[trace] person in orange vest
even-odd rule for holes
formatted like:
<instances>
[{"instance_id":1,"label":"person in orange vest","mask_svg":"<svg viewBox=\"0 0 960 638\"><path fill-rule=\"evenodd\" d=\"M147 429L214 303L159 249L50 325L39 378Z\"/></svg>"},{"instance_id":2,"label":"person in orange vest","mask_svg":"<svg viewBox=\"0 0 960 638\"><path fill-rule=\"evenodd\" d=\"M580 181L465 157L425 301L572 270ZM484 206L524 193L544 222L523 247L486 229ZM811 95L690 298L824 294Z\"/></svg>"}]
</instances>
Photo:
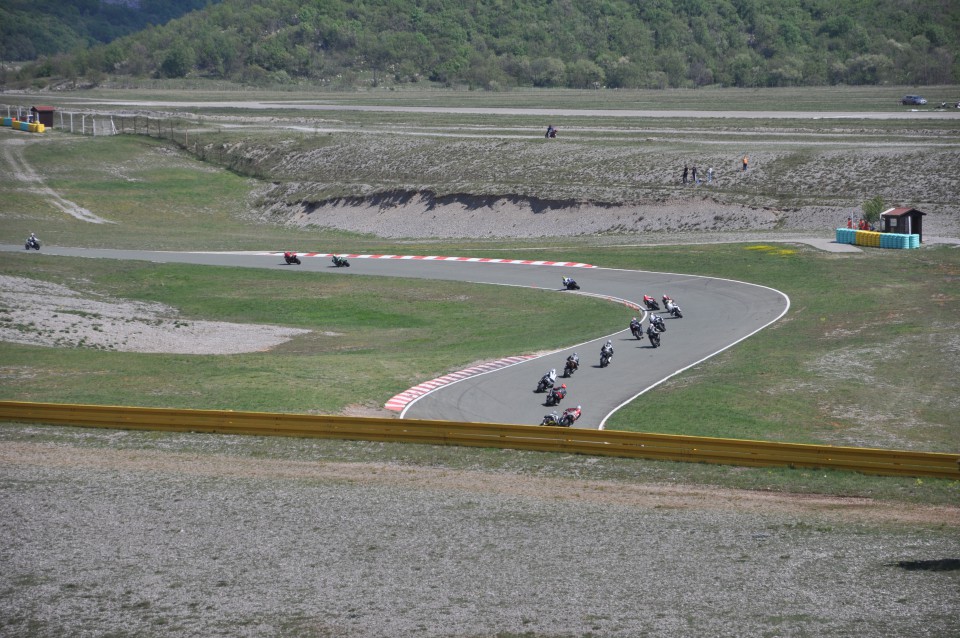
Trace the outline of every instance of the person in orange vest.
<instances>
[{"instance_id":1,"label":"person in orange vest","mask_svg":"<svg viewBox=\"0 0 960 638\"><path fill-rule=\"evenodd\" d=\"M742 160L742 169L745 173L748 169L748 156L746 155L745 154Z\"/></svg>"},{"instance_id":2,"label":"person in orange vest","mask_svg":"<svg viewBox=\"0 0 960 638\"><path fill-rule=\"evenodd\" d=\"M848 229L852 229L853 227L852 217L848 217L847 222L847 227Z\"/></svg>"}]
</instances>

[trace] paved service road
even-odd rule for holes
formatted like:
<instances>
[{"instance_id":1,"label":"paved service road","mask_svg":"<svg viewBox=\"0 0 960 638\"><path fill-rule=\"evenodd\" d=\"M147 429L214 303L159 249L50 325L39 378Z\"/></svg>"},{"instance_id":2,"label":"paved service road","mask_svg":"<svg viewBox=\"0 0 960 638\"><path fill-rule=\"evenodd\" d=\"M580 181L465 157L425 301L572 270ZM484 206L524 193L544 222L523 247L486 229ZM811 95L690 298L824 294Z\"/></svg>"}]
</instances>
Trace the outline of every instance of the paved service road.
<instances>
[{"instance_id":1,"label":"paved service road","mask_svg":"<svg viewBox=\"0 0 960 638\"><path fill-rule=\"evenodd\" d=\"M684 319L665 317L667 329L659 349L650 348L647 338L637 342L627 328L630 317L638 313L624 306L624 330L612 335L598 335L596 340L492 372L468 378L425 395L407 407L403 417L475 422L538 424L551 409L544 406L545 395L533 393L540 376L551 367L561 372L566 356L576 350L581 357L581 369L567 382L569 393L560 408L581 404L584 414L575 426L597 428L618 407L665 379L737 343L782 317L789 308L789 299L779 291L747 283L688 275L596 268L563 268L558 266L387 259L352 259L350 269L334 269L326 257L305 257L298 270L330 272L340 276L376 275L498 284L559 291L561 275L571 275L581 284L581 292L599 294L639 302L646 293L658 299L666 292L683 308ZM193 253L71 248L44 246L42 253L49 255L263 268L288 269L281 256L261 253ZM609 337L616 351L610 367L599 369L599 347ZM23 251L22 246L4 246L0 249Z\"/></svg>"}]
</instances>

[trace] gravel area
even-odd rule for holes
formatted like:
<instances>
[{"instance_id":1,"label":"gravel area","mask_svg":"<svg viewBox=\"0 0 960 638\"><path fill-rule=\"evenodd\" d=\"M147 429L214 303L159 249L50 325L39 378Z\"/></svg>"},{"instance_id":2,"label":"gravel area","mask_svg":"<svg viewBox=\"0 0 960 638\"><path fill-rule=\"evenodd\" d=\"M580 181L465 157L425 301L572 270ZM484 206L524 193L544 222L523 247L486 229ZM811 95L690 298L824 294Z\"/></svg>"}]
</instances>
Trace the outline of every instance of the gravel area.
<instances>
[{"instance_id":1,"label":"gravel area","mask_svg":"<svg viewBox=\"0 0 960 638\"><path fill-rule=\"evenodd\" d=\"M267 350L309 330L275 326L187 320L180 318L177 309L161 304L109 298L77 291L61 285L25 278L0 275L0 341L55 347L85 347L127 352L190 354L231 354Z\"/></svg>"},{"instance_id":2,"label":"gravel area","mask_svg":"<svg viewBox=\"0 0 960 638\"><path fill-rule=\"evenodd\" d=\"M873 503L867 499L842 499L590 479L591 458L570 458L571 479L532 476L509 471L412 466L399 462L339 462L343 446L376 446L380 444L78 430L11 425L0 431L1 591L0 635L7 636L647 636L950 636L960 632L958 610L960 508Z\"/></svg>"}]
</instances>

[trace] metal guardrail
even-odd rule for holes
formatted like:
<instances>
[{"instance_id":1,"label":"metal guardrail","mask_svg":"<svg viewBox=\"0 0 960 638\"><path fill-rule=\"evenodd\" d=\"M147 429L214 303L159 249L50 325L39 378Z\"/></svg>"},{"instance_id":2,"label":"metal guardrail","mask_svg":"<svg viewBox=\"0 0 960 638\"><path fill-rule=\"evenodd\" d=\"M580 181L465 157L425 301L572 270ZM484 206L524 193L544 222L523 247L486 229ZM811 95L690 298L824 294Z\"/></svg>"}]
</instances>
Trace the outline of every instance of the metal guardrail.
<instances>
[{"instance_id":1,"label":"metal guardrail","mask_svg":"<svg viewBox=\"0 0 960 638\"><path fill-rule=\"evenodd\" d=\"M960 454L921 452L643 433L518 425L270 413L60 404L0 401L0 421L27 422L106 428L380 441L504 448L635 458L749 466L828 468L882 475L960 479Z\"/></svg>"}]
</instances>

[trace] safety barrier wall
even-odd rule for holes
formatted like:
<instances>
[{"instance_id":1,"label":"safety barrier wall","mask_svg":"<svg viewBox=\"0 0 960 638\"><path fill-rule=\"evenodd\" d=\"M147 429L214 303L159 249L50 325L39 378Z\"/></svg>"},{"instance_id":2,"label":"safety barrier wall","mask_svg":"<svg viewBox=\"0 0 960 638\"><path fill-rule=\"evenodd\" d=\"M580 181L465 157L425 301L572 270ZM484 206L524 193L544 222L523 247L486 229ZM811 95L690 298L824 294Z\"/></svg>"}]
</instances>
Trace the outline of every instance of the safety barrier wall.
<instances>
[{"instance_id":1,"label":"safety barrier wall","mask_svg":"<svg viewBox=\"0 0 960 638\"><path fill-rule=\"evenodd\" d=\"M843 228L837 228L836 233L836 243L853 244L861 246L900 249L920 248L919 234L884 233Z\"/></svg>"},{"instance_id":2,"label":"safety barrier wall","mask_svg":"<svg viewBox=\"0 0 960 638\"><path fill-rule=\"evenodd\" d=\"M15 130L19 130L27 132L45 132L45 125L38 122L29 122L20 121L14 118L6 117L3 120L3 126L10 127Z\"/></svg>"},{"instance_id":3,"label":"safety barrier wall","mask_svg":"<svg viewBox=\"0 0 960 638\"><path fill-rule=\"evenodd\" d=\"M960 480L960 454L920 452L771 442L616 431L518 425L464 423L441 421L325 416L294 414L59 404L0 401L0 420L123 429L323 438L519 449L552 452L736 465L829 468L883 475L950 478Z\"/></svg>"}]
</instances>

